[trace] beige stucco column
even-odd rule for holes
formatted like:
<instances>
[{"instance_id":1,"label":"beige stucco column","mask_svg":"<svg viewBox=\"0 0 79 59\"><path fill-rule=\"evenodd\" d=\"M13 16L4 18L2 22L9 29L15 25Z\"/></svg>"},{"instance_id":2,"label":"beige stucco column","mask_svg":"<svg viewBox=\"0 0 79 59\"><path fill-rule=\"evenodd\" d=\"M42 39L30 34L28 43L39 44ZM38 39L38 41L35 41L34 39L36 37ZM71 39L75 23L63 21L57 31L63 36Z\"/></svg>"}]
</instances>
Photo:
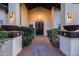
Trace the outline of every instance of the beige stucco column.
<instances>
[{"instance_id":1,"label":"beige stucco column","mask_svg":"<svg viewBox=\"0 0 79 59\"><path fill-rule=\"evenodd\" d=\"M9 3L8 10L9 10L8 17L8 24L11 25L15 25L20 26L20 4L18 3Z\"/></svg>"},{"instance_id":2,"label":"beige stucco column","mask_svg":"<svg viewBox=\"0 0 79 59\"><path fill-rule=\"evenodd\" d=\"M65 4L63 3L61 3L61 18L60 23L62 31L63 29L64 24L65 26Z\"/></svg>"},{"instance_id":3,"label":"beige stucco column","mask_svg":"<svg viewBox=\"0 0 79 59\"><path fill-rule=\"evenodd\" d=\"M25 4L21 3L21 26L27 26L28 28L29 24L29 11L26 5L25 7Z\"/></svg>"},{"instance_id":4,"label":"beige stucco column","mask_svg":"<svg viewBox=\"0 0 79 59\"><path fill-rule=\"evenodd\" d=\"M50 29L52 29L54 25L54 8L53 6L51 10L51 14L50 25Z\"/></svg>"}]
</instances>

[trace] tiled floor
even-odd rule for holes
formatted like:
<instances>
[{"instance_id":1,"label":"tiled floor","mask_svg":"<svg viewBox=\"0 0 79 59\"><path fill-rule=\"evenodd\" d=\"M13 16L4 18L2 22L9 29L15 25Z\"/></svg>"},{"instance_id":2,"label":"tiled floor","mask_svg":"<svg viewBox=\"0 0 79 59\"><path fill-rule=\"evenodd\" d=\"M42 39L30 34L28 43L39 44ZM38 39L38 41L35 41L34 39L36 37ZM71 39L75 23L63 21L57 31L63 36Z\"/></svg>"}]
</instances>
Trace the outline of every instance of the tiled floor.
<instances>
[{"instance_id":1,"label":"tiled floor","mask_svg":"<svg viewBox=\"0 0 79 59\"><path fill-rule=\"evenodd\" d=\"M49 40L48 37L42 36L36 36L33 40L31 44L27 47L23 48L22 51L17 55L20 56L64 56L60 51L59 49L54 47L51 45Z\"/></svg>"}]
</instances>

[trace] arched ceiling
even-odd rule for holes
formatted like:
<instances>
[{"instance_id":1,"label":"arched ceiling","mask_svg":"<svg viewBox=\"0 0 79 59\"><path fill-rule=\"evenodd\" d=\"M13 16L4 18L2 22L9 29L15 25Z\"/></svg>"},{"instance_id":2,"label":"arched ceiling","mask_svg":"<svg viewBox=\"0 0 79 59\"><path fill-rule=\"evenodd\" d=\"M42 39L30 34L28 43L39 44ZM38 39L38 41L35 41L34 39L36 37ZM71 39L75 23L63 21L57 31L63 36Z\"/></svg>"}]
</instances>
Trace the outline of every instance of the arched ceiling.
<instances>
[{"instance_id":1,"label":"arched ceiling","mask_svg":"<svg viewBox=\"0 0 79 59\"><path fill-rule=\"evenodd\" d=\"M43 7L49 9L50 11L53 6L54 6L55 9L59 9L60 11L60 3L24 3L28 9L29 10L30 10L37 7ZM0 8L2 8L8 10L8 3L0 3Z\"/></svg>"},{"instance_id":2,"label":"arched ceiling","mask_svg":"<svg viewBox=\"0 0 79 59\"><path fill-rule=\"evenodd\" d=\"M53 6L54 6L55 9L59 9L60 11L60 3L25 3L26 7L30 10L37 7L43 7L49 9L50 11Z\"/></svg>"}]
</instances>

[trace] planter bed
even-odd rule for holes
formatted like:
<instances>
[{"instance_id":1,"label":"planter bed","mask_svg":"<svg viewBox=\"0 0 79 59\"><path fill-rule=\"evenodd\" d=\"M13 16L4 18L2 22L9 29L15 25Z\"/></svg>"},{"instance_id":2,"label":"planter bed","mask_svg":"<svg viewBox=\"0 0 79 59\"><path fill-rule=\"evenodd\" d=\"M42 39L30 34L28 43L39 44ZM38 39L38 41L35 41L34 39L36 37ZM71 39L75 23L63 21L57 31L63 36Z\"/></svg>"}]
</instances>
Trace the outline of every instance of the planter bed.
<instances>
[{"instance_id":1,"label":"planter bed","mask_svg":"<svg viewBox=\"0 0 79 59\"><path fill-rule=\"evenodd\" d=\"M3 46L1 48L0 55L3 56L15 56L21 51L22 47L22 38L23 32L19 31L6 31L4 32L8 32L8 38L6 38L7 40L5 44L3 44Z\"/></svg>"},{"instance_id":2,"label":"planter bed","mask_svg":"<svg viewBox=\"0 0 79 59\"><path fill-rule=\"evenodd\" d=\"M60 31L59 34L59 39L60 37L59 42L60 42L59 45L60 43L60 48L59 48L65 55L70 56L79 56L79 31Z\"/></svg>"}]
</instances>

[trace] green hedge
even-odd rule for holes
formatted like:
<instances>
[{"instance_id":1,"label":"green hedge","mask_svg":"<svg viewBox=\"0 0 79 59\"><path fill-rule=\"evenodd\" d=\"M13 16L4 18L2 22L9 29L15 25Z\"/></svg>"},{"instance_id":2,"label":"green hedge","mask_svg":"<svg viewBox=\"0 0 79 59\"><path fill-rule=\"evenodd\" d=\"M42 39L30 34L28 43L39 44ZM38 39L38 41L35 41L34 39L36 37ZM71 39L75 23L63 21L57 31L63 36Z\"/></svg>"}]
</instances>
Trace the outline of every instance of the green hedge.
<instances>
[{"instance_id":1,"label":"green hedge","mask_svg":"<svg viewBox=\"0 0 79 59\"><path fill-rule=\"evenodd\" d=\"M0 51L2 46L5 42L6 42L8 37L8 33L3 31L1 32L0 33Z\"/></svg>"},{"instance_id":2,"label":"green hedge","mask_svg":"<svg viewBox=\"0 0 79 59\"><path fill-rule=\"evenodd\" d=\"M47 33L48 37L55 37L56 34L58 34L58 29L56 28L52 29L51 29L47 31Z\"/></svg>"},{"instance_id":3,"label":"green hedge","mask_svg":"<svg viewBox=\"0 0 79 59\"><path fill-rule=\"evenodd\" d=\"M32 42L32 40L34 37L34 28L30 27L20 27L20 31L23 31L24 33L23 38L22 36L23 42L22 40L23 46L24 47L28 45Z\"/></svg>"},{"instance_id":4,"label":"green hedge","mask_svg":"<svg viewBox=\"0 0 79 59\"><path fill-rule=\"evenodd\" d=\"M52 29L51 29L47 31L48 36L50 39L51 44L56 47L59 47L59 43L57 39L58 39L58 29L56 28Z\"/></svg>"},{"instance_id":5,"label":"green hedge","mask_svg":"<svg viewBox=\"0 0 79 59\"><path fill-rule=\"evenodd\" d=\"M3 31L1 32L0 33L0 43L6 43L4 42L8 40L5 38L8 38L8 33Z\"/></svg>"}]
</instances>

